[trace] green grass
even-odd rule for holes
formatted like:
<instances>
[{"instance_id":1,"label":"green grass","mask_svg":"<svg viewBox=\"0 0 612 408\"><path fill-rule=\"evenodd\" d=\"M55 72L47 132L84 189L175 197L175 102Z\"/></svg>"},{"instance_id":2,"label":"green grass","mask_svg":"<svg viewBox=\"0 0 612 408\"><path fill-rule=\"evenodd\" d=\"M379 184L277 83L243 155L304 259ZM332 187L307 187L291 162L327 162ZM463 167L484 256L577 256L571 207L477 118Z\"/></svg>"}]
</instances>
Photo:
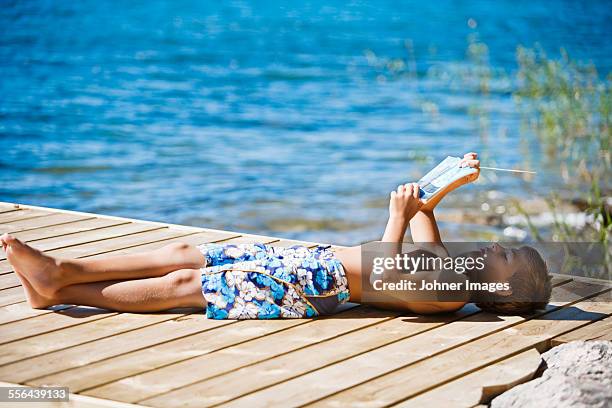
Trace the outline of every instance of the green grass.
<instances>
[{"instance_id":1,"label":"green grass","mask_svg":"<svg viewBox=\"0 0 612 408\"><path fill-rule=\"evenodd\" d=\"M518 86L513 95L522 113L527 130L533 133L541 146L548 162L556 164L567 191L573 191L582 211L591 216L592 220L584 230L578 231L568 226L557 211L560 198L553 193L548 201L549 208L555 216L552 239L559 241L595 241L608 245L612 228L612 220L605 202L606 195L610 194L611 159L610 146L612 131L610 127L612 98L611 89L611 75L601 78L593 64L580 64L571 60L563 49L559 58L551 60L542 50L519 47L517 51L518 71L516 75Z\"/></svg>"}]
</instances>

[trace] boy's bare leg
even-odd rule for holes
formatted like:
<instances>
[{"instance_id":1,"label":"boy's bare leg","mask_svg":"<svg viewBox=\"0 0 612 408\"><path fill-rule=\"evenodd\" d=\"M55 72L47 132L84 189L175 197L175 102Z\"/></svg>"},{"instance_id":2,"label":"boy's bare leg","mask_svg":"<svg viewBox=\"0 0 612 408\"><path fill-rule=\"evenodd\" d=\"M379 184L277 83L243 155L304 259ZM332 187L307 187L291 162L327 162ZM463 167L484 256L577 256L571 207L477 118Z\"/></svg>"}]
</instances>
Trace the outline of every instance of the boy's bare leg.
<instances>
[{"instance_id":1,"label":"boy's bare leg","mask_svg":"<svg viewBox=\"0 0 612 408\"><path fill-rule=\"evenodd\" d=\"M190 245L178 243L171 244L158 250L135 254L93 259L58 259L45 254L5 233L0 239L9 261L19 276L26 290L28 289L24 280L28 282L29 286L36 291L38 295L47 298L53 297L57 291L64 287L81 283L144 278L161 276L180 269L195 269L205 266L205 259L198 249Z\"/></svg>"},{"instance_id":2,"label":"boy's bare leg","mask_svg":"<svg viewBox=\"0 0 612 408\"><path fill-rule=\"evenodd\" d=\"M87 283L65 286L49 297L41 296L34 291L26 280L20 276L31 307L40 309L59 304L71 304L97 307L122 312L153 312L182 307L206 308L206 302L201 291L200 271L196 269L184 269L171 272L161 277L139 279L120 281L110 281Z\"/></svg>"},{"instance_id":3,"label":"boy's bare leg","mask_svg":"<svg viewBox=\"0 0 612 408\"><path fill-rule=\"evenodd\" d=\"M187 307L206 308L206 302L202 294L201 288L200 269L181 269L159 277L121 281L112 281L88 283L71 285L62 288L51 298L36 307L46 307L56 304L73 304L98 307L121 312L152 312L181 307Z\"/></svg>"},{"instance_id":4,"label":"boy's bare leg","mask_svg":"<svg viewBox=\"0 0 612 408\"><path fill-rule=\"evenodd\" d=\"M134 279L148 277L158 277L179 269L198 269L205 266L205 257L195 246L183 243L171 243L157 250L131 254L90 259L86 258L60 260L60 266L67 272L65 278L67 284L94 282L121 279Z\"/></svg>"}]
</instances>

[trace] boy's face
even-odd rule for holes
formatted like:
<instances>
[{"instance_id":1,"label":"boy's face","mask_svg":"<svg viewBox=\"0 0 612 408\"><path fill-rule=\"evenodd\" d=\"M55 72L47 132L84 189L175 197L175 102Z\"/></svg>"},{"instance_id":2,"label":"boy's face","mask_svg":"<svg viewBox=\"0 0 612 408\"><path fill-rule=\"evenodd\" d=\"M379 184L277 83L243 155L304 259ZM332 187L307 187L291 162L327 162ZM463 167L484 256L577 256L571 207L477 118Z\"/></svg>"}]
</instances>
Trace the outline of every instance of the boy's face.
<instances>
[{"instance_id":1,"label":"boy's face","mask_svg":"<svg viewBox=\"0 0 612 408\"><path fill-rule=\"evenodd\" d=\"M513 249L505 248L495 243L487 247L481 249L481 252L485 258L483 272L479 275L480 280L488 282L508 282L515 272L525 264L525 253L523 249Z\"/></svg>"}]
</instances>

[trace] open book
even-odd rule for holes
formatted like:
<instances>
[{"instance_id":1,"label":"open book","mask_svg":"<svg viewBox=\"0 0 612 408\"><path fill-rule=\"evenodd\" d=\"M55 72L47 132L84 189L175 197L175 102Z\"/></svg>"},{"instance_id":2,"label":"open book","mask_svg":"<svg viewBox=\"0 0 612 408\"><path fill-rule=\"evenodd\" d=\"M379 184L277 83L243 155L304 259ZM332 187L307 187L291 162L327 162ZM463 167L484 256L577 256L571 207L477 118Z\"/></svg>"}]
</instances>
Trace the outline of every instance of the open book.
<instances>
[{"instance_id":1,"label":"open book","mask_svg":"<svg viewBox=\"0 0 612 408\"><path fill-rule=\"evenodd\" d=\"M426 209L432 208L449 192L461 186L477 179L479 175L479 170L471 167L459 167L462 159L458 157L449 156L441 162L418 181L420 189L419 196L423 202L423 208Z\"/></svg>"}]
</instances>

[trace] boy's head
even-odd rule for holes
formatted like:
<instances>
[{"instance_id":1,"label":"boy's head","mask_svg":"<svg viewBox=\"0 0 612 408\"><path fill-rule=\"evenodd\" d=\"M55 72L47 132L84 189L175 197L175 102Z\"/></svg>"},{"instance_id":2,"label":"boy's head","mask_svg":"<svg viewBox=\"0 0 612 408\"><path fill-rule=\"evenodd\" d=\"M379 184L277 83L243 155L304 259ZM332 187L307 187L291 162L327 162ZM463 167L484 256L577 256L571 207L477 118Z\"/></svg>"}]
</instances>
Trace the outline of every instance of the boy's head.
<instances>
[{"instance_id":1,"label":"boy's head","mask_svg":"<svg viewBox=\"0 0 612 408\"><path fill-rule=\"evenodd\" d=\"M535 310L544 308L550 299L552 287L546 264L536 249L528 246L524 246L518 249L505 248L498 244L494 244L481 251L485 257L484 269L477 274L476 279L481 282L508 282L510 289L493 292L479 291L476 300L476 305L486 311L499 314L516 314L529 313Z\"/></svg>"}]
</instances>

